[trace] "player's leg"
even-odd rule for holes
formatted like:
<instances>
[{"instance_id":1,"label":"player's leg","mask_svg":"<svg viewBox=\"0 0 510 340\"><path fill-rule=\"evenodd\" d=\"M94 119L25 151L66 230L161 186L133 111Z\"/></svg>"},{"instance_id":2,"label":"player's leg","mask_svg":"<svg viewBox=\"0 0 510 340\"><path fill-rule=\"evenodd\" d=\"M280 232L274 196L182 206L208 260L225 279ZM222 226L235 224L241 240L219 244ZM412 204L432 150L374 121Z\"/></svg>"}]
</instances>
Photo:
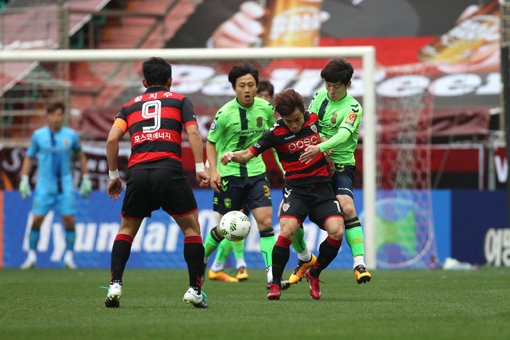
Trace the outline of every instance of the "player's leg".
<instances>
[{"instance_id":1,"label":"player's leg","mask_svg":"<svg viewBox=\"0 0 510 340\"><path fill-rule=\"evenodd\" d=\"M356 280L359 284L368 282L371 278L371 275L366 268L364 260L364 237L361 224L355 209L352 190L355 172L355 166L344 166L342 171L336 171L333 177L333 186L336 192L337 199L340 204L345 220L345 237L348 244L351 249L353 260L353 268Z\"/></svg>"},{"instance_id":2,"label":"player's leg","mask_svg":"<svg viewBox=\"0 0 510 340\"><path fill-rule=\"evenodd\" d=\"M244 257L244 240L235 242L224 239L218 246L215 258L211 267L209 274L210 279L226 281L227 282L237 282L248 279L247 266ZM225 263L232 250L234 250L234 254L236 261L236 278L232 277L224 272Z\"/></svg>"},{"instance_id":3,"label":"player's leg","mask_svg":"<svg viewBox=\"0 0 510 340\"><path fill-rule=\"evenodd\" d=\"M112 247L111 258L111 275L110 286L105 301L106 308L114 308L119 307L119 300L122 294L123 278L125 267L130 255L133 240L142 222L144 217L150 216L151 210L151 199L154 195L151 191L150 177L148 169L131 169L127 171L126 187L121 214L122 218L121 225Z\"/></svg>"},{"instance_id":4,"label":"player's leg","mask_svg":"<svg viewBox=\"0 0 510 340\"><path fill-rule=\"evenodd\" d=\"M37 215L33 214L32 223L30 231L28 236L29 242L29 248L26 260L23 263L20 267L22 269L27 269L32 268L36 266L37 258L36 251L37 253L37 246L40 236L40 229L46 215Z\"/></svg>"},{"instance_id":5,"label":"player's leg","mask_svg":"<svg viewBox=\"0 0 510 340\"><path fill-rule=\"evenodd\" d=\"M241 188L237 185L240 179L233 176L227 176L223 178L225 184L220 192L214 192L213 205L213 210L219 213L219 222L225 213L234 210L240 210L242 205L242 197ZM204 270L207 264L209 256L215 251L224 239L224 238L219 229L219 226L215 226L206 235L204 243ZM208 273L208 278L215 280L220 280L230 282L239 282L236 278L231 277L222 270L216 272L211 269Z\"/></svg>"},{"instance_id":6,"label":"player's leg","mask_svg":"<svg viewBox=\"0 0 510 340\"><path fill-rule=\"evenodd\" d=\"M298 262L290 276L287 284L283 284L281 288L286 289L292 284L298 283L303 277L306 270L315 264L316 258L308 249L304 238L304 229L302 225L296 231L293 238L291 245L298 255ZM278 218L280 218L282 211L282 207L284 200L280 202L278 213ZM283 189L284 196L288 198L291 194L290 191Z\"/></svg>"},{"instance_id":7,"label":"player's leg","mask_svg":"<svg viewBox=\"0 0 510 340\"><path fill-rule=\"evenodd\" d=\"M204 243L204 255L206 259L217 249L220 244L224 239L224 238L219 229L219 226L214 226L207 234ZM220 217L222 216L221 214Z\"/></svg>"},{"instance_id":8,"label":"player's leg","mask_svg":"<svg viewBox=\"0 0 510 340\"><path fill-rule=\"evenodd\" d=\"M216 271L222 270L224 269L224 265L230 253L232 252L233 248L233 242L226 239L224 239L218 246L215 258L211 268L215 270Z\"/></svg>"},{"instance_id":9,"label":"player's leg","mask_svg":"<svg viewBox=\"0 0 510 340\"><path fill-rule=\"evenodd\" d=\"M204 272L204 248L198 220L198 210L195 198L192 190L185 178L171 179L166 173L165 169L155 169L151 174L151 181L159 185L154 191L158 193L161 198L161 207L174 218L184 235L184 258L187 264L189 280L189 289L184 293L183 301L189 303L198 308L207 308L206 297L201 290Z\"/></svg>"},{"instance_id":10,"label":"player's leg","mask_svg":"<svg viewBox=\"0 0 510 340\"><path fill-rule=\"evenodd\" d=\"M236 278L240 281L247 280L248 278L247 266L246 262L244 258L244 248L245 240L241 240L241 241L232 242L233 249L234 253L234 256L236 260Z\"/></svg>"},{"instance_id":11,"label":"player's leg","mask_svg":"<svg viewBox=\"0 0 510 340\"><path fill-rule=\"evenodd\" d=\"M119 307L119 300L122 294L122 279L126 264L129 258L133 240L144 218L127 218L123 217L121 223L120 229L114 241L111 256L111 279L108 293L105 302L105 306L109 308L115 308Z\"/></svg>"},{"instance_id":12,"label":"player's leg","mask_svg":"<svg viewBox=\"0 0 510 340\"><path fill-rule=\"evenodd\" d=\"M249 207L257 223L259 231L259 239L261 252L263 256L266 268L267 278L267 282L268 284L272 282L272 271L271 267L272 263L272 251L276 241L274 234L272 219L273 210L269 187L269 182L265 174L262 174L248 179L245 181L246 195L245 201L247 206Z\"/></svg>"},{"instance_id":13,"label":"player's leg","mask_svg":"<svg viewBox=\"0 0 510 340\"><path fill-rule=\"evenodd\" d=\"M244 258L244 251L245 239L240 241L232 242L232 247L234 255L236 262L236 277L239 281L243 281L248 279L247 263ZM241 210L245 215L249 217L252 211L246 206Z\"/></svg>"},{"instance_id":14,"label":"player's leg","mask_svg":"<svg viewBox=\"0 0 510 340\"><path fill-rule=\"evenodd\" d=\"M208 274L209 279L214 280L218 280L228 282L238 282L239 280L227 274L224 270L225 262L232 251L233 247L233 242L226 239L223 239L219 244L216 255L210 270Z\"/></svg>"},{"instance_id":15,"label":"player's leg","mask_svg":"<svg viewBox=\"0 0 510 340\"><path fill-rule=\"evenodd\" d=\"M272 281L270 285L270 291L267 297L270 300L277 300L280 298L281 282L281 278L286 265L289 259L291 241L294 235L295 231L299 228L301 221L292 217L284 217L280 219L280 225L281 231L272 251Z\"/></svg>"},{"instance_id":16,"label":"player's leg","mask_svg":"<svg viewBox=\"0 0 510 340\"><path fill-rule=\"evenodd\" d=\"M62 215L62 220L65 227L66 251L64 257L64 267L71 269L76 269L77 267L74 261L73 256L74 246L76 237L75 226L75 220L74 215Z\"/></svg>"},{"instance_id":17,"label":"player's leg","mask_svg":"<svg viewBox=\"0 0 510 340\"><path fill-rule=\"evenodd\" d=\"M69 179L64 181L63 192L57 195L55 210L57 210L62 217L62 220L65 228L66 250L63 261L65 267L71 269L76 269L77 267L74 261L73 257L74 245L76 237L75 227L75 223L76 205L74 195L73 187L70 177Z\"/></svg>"},{"instance_id":18,"label":"player's leg","mask_svg":"<svg viewBox=\"0 0 510 340\"><path fill-rule=\"evenodd\" d=\"M204 248L200 234L200 228L198 220L198 213L195 209L191 214L180 216L173 216L180 227L184 235L184 257L188 267L189 281L189 288L182 299L187 303L189 303L198 308L207 308L206 297L201 290L203 273L204 269L203 263L204 253Z\"/></svg>"},{"instance_id":19,"label":"player's leg","mask_svg":"<svg viewBox=\"0 0 510 340\"><path fill-rule=\"evenodd\" d=\"M111 278L112 282L121 282L126 264L129 258L132 244L133 241L143 220L142 218L135 219L133 218L127 218L123 217L121 223L120 229L114 241L111 258Z\"/></svg>"},{"instance_id":20,"label":"player's leg","mask_svg":"<svg viewBox=\"0 0 510 340\"><path fill-rule=\"evenodd\" d=\"M215 226L207 233L206 238L204 244L204 257L203 261L204 271L207 264L209 256L217 249L219 245L226 241L220 231L219 226ZM223 271L224 260L222 264L216 262L218 270L214 271L212 267L208 272L209 279L213 280L217 280L229 282L239 282L236 278L232 277Z\"/></svg>"},{"instance_id":21,"label":"player's leg","mask_svg":"<svg viewBox=\"0 0 510 340\"><path fill-rule=\"evenodd\" d=\"M328 235L324 241L319 245L319 254L316 262L313 267L309 269L305 274L305 276L309 284L310 294L314 299L320 299L321 293L319 282L320 284L319 276L322 270L324 270L334 259L337 255L342 242L343 232L343 218L335 217L327 220L325 228L328 232Z\"/></svg>"},{"instance_id":22,"label":"player's leg","mask_svg":"<svg viewBox=\"0 0 510 340\"><path fill-rule=\"evenodd\" d=\"M334 196L330 195L333 199L314 206L311 210L310 215L310 220L318 224L323 229L327 231L328 235L324 241L319 245L319 254L316 262L313 267L304 274L309 284L310 294L314 299L320 299L321 292L319 282L320 284L319 276L322 271L332 262L337 255L343 239L344 229L344 223L338 202L334 198Z\"/></svg>"},{"instance_id":23,"label":"player's leg","mask_svg":"<svg viewBox=\"0 0 510 340\"><path fill-rule=\"evenodd\" d=\"M371 274L367 270L364 260L364 237L362 227L359 219L356 213L353 200L350 196L344 195L338 195L337 198L340 203L345 215L345 232L346 240L351 249L353 260L353 268L356 280L359 284L369 282L371 278Z\"/></svg>"},{"instance_id":24,"label":"player's leg","mask_svg":"<svg viewBox=\"0 0 510 340\"><path fill-rule=\"evenodd\" d=\"M317 259L308 249L306 243L304 239L304 230L302 226L297 229L293 239L292 246L298 254L298 262L288 280L290 284L294 284L299 282L303 278L304 274L308 269L314 265Z\"/></svg>"},{"instance_id":25,"label":"player's leg","mask_svg":"<svg viewBox=\"0 0 510 340\"><path fill-rule=\"evenodd\" d=\"M289 283L297 283L300 279L301 281L302 275L298 278L295 274L302 268L302 264L308 263L310 266L314 264L316 259L314 255L310 252L307 246L304 236L304 228L301 226L296 232L293 239L291 244L293 248L296 252L298 254L299 262L294 271L289 279ZM282 199L278 211L278 219L280 216L280 211L283 203Z\"/></svg>"},{"instance_id":26,"label":"player's leg","mask_svg":"<svg viewBox=\"0 0 510 340\"><path fill-rule=\"evenodd\" d=\"M272 224L272 207L262 207L258 208L252 209L252 213L257 223L259 231L259 239L261 252L263 257L266 269L267 277L267 283L271 283L273 278L272 275L272 253L276 240Z\"/></svg>"},{"instance_id":27,"label":"player's leg","mask_svg":"<svg viewBox=\"0 0 510 340\"><path fill-rule=\"evenodd\" d=\"M27 258L21 266L20 269L28 269L34 267L37 261L37 246L40 236L40 229L46 215L54 205L56 201L56 196L39 189L36 186L32 207L32 222L30 231L28 236L29 238L29 249Z\"/></svg>"},{"instance_id":28,"label":"player's leg","mask_svg":"<svg viewBox=\"0 0 510 340\"><path fill-rule=\"evenodd\" d=\"M213 203L213 210L219 214L218 222L219 222L225 213L234 210L241 210L241 202L239 202L238 197L241 198L240 188L237 188L235 184L237 178L233 176L225 176L223 179L224 187L218 192L214 192ZM210 230L206 237L204 242L205 254L205 262L207 263L208 258L218 247L220 243L224 238L219 229L218 225Z\"/></svg>"}]
</instances>

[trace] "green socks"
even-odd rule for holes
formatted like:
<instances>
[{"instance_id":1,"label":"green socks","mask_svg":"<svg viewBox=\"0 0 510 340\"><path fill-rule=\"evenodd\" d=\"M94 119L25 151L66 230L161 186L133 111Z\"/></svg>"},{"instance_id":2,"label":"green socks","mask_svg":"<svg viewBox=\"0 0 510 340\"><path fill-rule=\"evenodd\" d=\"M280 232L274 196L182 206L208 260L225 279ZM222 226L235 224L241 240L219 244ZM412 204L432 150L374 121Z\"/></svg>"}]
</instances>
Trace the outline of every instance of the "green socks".
<instances>
[{"instance_id":1,"label":"green socks","mask_svg":"<svg viewBox=\"0 0 510 340\"><path fill-rule=\"evenodd\" d=\"M236 260L240 259L244 259L244 246L245 240L240 240L242 241L232 242L231 242Z\"/></svg>"},{"instance_id":2,"label":"green socks","mask_svg":"<svg viewBox=\"0 0 510 340\"><path fill-rule=\"evenodd\" d=\"M303 252L306 248L306 243L304 237L304 229L300 227L296 230L291 244L293 248L298 254Z\"/></svg>"},{"instance_id":3,"label":"green socks","mask_svg":"<svg viewBox=\"0 0 510 340\"><path fill-rule=\"evenodd\" d=\"M364 238L362 229L361 224L358 217L356 216L345 220L345 234L346 240L351 250L353 258L355 256L364 255Z\"/></svg>"},{"instance_id":4,"label":"green socks","mask_svg":"<svg viewBox=\"0 0 510 340\"><path fill-rule=\"evenodd\" d=\"M215 226L207 235L204 244L204 248L205 252L204 257L207 258L215 251L222 240L224 239L219 230L218 226Z\"/></svg>"},{"instance_id":5,"label":"green socks","mask_svg":"<svg viewBox=\"0 0 510 340\"><path fill-rule=\"evenodd\" d=\"M259 231L260 237L260 246L261 252L264 258L266 268L272 265L272 251L274 246L276 242L276 239L274 235L274 231L272 227L267 229Z\"/></svg>"},{"instance_id":6,"label":"green socks","mask_svg":"<svg viewBox=\"0 0 510 340\"><path fill-rule=\"evenodd\" d=\"M227 259L232 250L232 242L226 239L224 239L224 240L220 242L217 253L214 261L218 261L224 263Z\"/></svg>"}]
</instances>

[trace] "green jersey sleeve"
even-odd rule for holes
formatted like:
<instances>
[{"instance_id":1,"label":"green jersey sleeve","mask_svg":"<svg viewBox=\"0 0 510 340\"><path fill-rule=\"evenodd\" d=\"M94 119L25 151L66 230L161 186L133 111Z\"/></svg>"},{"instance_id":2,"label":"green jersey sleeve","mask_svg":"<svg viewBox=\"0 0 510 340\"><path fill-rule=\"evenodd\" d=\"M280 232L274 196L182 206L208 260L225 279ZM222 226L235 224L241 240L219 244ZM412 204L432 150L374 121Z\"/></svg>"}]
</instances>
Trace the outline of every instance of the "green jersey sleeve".
<instances>
[{"instance_id":1,"label":"green jersey sleeve","mask_svg":"<svg viewBox=\"0 0 510 340\"><path fill-rule=\"evenodd\" d=\"M216 114L214 119L210 127L207 140L212 143L215 144L221 141L221 138L224 132L224 125L223 116L221 115L222 111L220 109Z\"/></svg>"},{"instance_id":2,"label":"green jersey sleeve","mask_svg":"<svg viewBox=\"0 0 510 340\"><path fill-rule=\"evenodd\" d=\"M350 112L345 118L341 124L336 134L328 140L326 142L320 143L320 151L323 152L335 148L348 141L349 137L352 135L353 131L358 131L361 120L361 114L359 117L355 112Z\"/></svg>"}]
</instances>

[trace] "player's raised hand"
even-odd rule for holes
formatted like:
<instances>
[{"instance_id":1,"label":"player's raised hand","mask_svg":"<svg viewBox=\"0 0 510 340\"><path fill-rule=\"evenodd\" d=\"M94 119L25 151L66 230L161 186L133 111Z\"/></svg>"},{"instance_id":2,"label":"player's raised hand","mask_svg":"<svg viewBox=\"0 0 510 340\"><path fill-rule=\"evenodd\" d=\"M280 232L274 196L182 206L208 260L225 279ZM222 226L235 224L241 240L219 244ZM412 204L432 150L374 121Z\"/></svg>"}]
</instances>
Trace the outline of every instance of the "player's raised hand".
<instances>
[{"instance_id":1,"label":"player's raised hand","mask_svg":"<svg viewBox=\"0 0 510 340\"><path fill-rule=\"evenodd\" d=\"M114 200L118 200L120 197L120 196L122 189L122 183L120 178L115 178L117 179L110 180L107 191L108 192L108 196Z\"/></svg>"},{"instance_id":2,"label":"player's raised hand","mask_svg":"<svg viewBox=\"0 0 510 340\"><path fill-rule=\"evenodd\" d=\"M82 177L82 181L80 187L80 194L81 194L83 198L88 198L92 190L92 184L91 182L88 174L84 174Z\"/></svg>"},{"instance_id":3,"label":"player's raised hand","mask_svg":"<svg viewBox=\"0 0 510 340\"><path fill-rule=\"evenodd\" d=\"M29 181L29 179L27 175L22 175L22 177L21 181L19 185L19 191L22 198L22 199L26 199L27 197L31 196L31 191Z\"/></svg>"},{"instance_id":4,"label":"player's raised hand","mask_svg":"<svg viewBox=\"0 0 510 340\"><path fill-rule=\"evenodd\" d=\"M317 145L309 145L301 155L299 159L299 161L300 161L306 164L310 163L320 151L320 147Z\"/></svg>"},{"instance_id":5,"label":"player's raised hand","mask_svg":"<svg viewBox=\"0 0 510 340\"><path fill-rule=\"evenodd\" d=\"M261 24L257 19L260 19L264 14L264 8L255 1L247 1L240 5L240 10L234 14L231 18L221 24L213 33L211 38L214 47L219 48L245 48L249 47L258 41L263 32L263 28Z\"/></svg>"}]
</instances>

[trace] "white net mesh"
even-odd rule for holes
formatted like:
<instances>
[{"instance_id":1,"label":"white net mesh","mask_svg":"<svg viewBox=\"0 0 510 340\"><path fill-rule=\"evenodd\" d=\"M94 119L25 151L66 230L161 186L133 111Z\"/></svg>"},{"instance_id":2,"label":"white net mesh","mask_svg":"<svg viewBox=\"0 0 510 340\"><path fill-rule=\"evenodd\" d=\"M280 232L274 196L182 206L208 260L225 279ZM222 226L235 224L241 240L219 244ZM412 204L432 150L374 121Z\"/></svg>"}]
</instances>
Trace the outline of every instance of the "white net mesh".
<instances>
[{"instance_id":1,"label":"white net mesh","mask_svg":"<svg viewBox=\"0 0 510 340\"><path fill-rule=\"evenodd\" d=\"M377 136L377 177L378 188L376 206L377 246L377 267L386 268L418 267L424 268L435 267L437 263L437 254L435 242L431 190L431 155L430 151L431 135L430 127L433 109L433 98L426 89L431 80L426 65L419 64L385 70L392 76L392 82L386 82L383 87L379 87L377 104L379 129Z\"/></svg>"}]
</instances>

